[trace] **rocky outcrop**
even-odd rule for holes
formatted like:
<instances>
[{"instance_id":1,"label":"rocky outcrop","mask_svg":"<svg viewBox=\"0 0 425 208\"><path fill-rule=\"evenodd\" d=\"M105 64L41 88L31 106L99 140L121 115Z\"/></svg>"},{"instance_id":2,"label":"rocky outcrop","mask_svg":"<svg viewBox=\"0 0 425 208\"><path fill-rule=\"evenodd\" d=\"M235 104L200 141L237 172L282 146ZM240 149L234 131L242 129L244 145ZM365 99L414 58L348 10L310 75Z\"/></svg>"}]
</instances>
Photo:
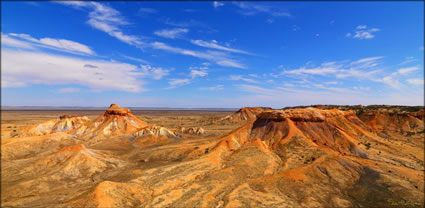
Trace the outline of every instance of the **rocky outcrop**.
<instances>
[{"instance_id":1,"label":"rocky outcrop","mask_svg":"<svg viewBox=\"0 0 425 208\"><path fill-rule=\"evenodd\" d=\"M82 127L90 121L86 116L66 115L62 115L57 119L49 120L45 122L31 126L23 130L19 133L19 137L37 136L55 133L58 132L65 132Z\"/></svg>"},{"instance_id":2,"label":"rocky outcrop","mask_svg":"<svg viewBox=\"0 0 425 208\"><path fill-rule=\"evenodd\" d=\"M159 126L155 125L149 125L139 129L134 133L130 135L135 138L135 137L152 136L161 137L178 138L174 132L164 127Z\"/></svg>"},{"instance_id":3,"label":"rocky outcrop","mask_svg":"<svg viewBox=\"0 0 425 208\"><path fill-rule=\"evenodd\" d=\"M130 111L129 109L120 107L119 105L115 104L111 104L109 108L106 111L104 115L114 115L125 116L129 115Z\"/></svg>"},{"instance_id":4,"label":"rocky outcrop","mask_svg":"<svg viewBox=\"0 0 425 208\"><path fill-rule=\"evenodd\" d=\"M201 127L191 127L187 128L181 127L179 131L181 133L188 134L197 135L201 135L205 133L205 130Z\"/></svg>"},{"instance_id":5,"label":"rocky outcrop","mask_svg":"<svg viewBox=\"0 0 425 208\"><path fill-rule=\"evenodd\" d=\"M145 121L141 120L131 113L129 109L118 106L120 105L112 104L104 113L100 115L92 121L71 132L72 134L85 139L90 138L97 137L100 139L107 137L120 136L125 135L129 135L135 133L139 129L144 127L148 125Z\"/></svg>"}]
</instances>

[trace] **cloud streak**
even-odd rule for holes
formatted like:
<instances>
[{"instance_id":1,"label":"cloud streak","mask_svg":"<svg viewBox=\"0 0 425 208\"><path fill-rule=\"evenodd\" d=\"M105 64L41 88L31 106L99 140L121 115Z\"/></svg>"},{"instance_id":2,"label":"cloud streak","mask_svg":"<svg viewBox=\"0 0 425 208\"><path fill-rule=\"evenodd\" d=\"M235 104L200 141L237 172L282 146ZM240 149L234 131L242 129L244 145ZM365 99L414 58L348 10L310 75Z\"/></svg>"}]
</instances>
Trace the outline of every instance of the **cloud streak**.
<instances>
[{"instance_id":1,"label":"cloud streak","mask_svg":"<svg viewBox=\"0 0 425 208\"><path fill-rule=\"evenodd\" d=\"M183 79L170 79L168 83L169 85L169 87L165 89L174 89L174 88L182 86L189 84L191 83L190 79L185 78Z\"/></svg>"},{"instance_id":2,"label":"cloud streak","mask_svg":"<svg viewBox=\"0 0 425 208\"><path fill-rule=\"evenodd\" d=\"M183 55L191 56L215 62L217 65L229 67L239 68L243 69L246 68L244 65L230 58L224 53L219 52L215 51L208 51L204 52L196 51L185 49L174 47L162 42L153 42L151 45L153 48L170 52Z\"/></svg>"},{"instance_id":3,"label":"cloud streak","mask_svg":"<svg viewBox=\"0 0 425 208\"><path fill-rule=\"evenodd\" d=\"M75 8L83 8L92 9L89 13L89 19L87 23L94 28L104 32L113 37L125 43L139 47L143 47L144 43L138 36L136 36L123 33L122 27L129 24L125 19L120 13L120 12L111 7L105 5L97 2L73 1L63 1L61 2L56 2L66 5L71 6Z\"/></svg>"},{"instance_id":4,"label":"cloud streak","mask_svg":"<svg viewBox=\"0 0 425 208\"><path fill-rule=\"evenodd\" d=\"M219 45L217 41L215 40L213 40L209 42L201 40L191 40L191 43L201 47L211 48L214 49L221 50L229 52L238 53L244 54L251 55L250 53L242 50L236 49L231 48Z\"/></svg>"},{"instance_id":5,"label":"cloud streak","mask_svg":"<svg viewBox=\"0 0 425 208\"><path fill-rule=\"evenodd\" d=\"M278 7L274 7L262 4L249 2L233 2L233 4L240 8L239 13L246 16L251 16L256 15L260 13L264 13L274 17L290 17L292 16L289 12Z\"/></svg>"},{"instance_id":6,"label":"cloud streak","mask_svg":"<svg viewBox=\"0 0 425 208\"><path fill-rule=\"evenodd\" d=\"M218 85L210 87L199 88L200 90L215 91L224 90L224 86L222 85Z\"/></svg>"},{"instance_id":7,"label":"cloud streak","mask_svg":"<svg viewBox=\"0 0 425 208\"><path fill-rule=\"evenodd\" d=\"M154 32L155 35L165 38L173 39L177 38L181 38L183 35L189 32L189 30L185 28L175 28L173 29L165 29L157 31Z\"/></svg>"},{"instance_id":8,"label":"cloud streak","mask_svg":"<svg viewBox=\"0 0 425 208\"><path fill-rule=\"evenodd\" d=\"M73 41L64 39L46 38L37 39L27 34L22 34L10 33L8 34L2 34L2 44L14 47L29 49L42 48L46 48L59 51L83 55L95 55L95 52L91 48L86 45Z\"/></svg>"}]
</instances>

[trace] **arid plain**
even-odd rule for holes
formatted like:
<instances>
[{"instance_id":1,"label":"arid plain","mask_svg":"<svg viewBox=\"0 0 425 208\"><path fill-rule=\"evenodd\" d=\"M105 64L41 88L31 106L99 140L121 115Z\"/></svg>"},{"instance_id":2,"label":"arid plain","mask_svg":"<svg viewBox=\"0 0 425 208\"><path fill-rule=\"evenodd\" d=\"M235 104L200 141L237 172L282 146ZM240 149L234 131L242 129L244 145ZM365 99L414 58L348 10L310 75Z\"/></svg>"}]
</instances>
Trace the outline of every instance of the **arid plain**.
<instances>
[{"instance_id":1,"label":"arid plain","mask_svg":"<svg viewBox=\"0 0 425 208\"><path fill-rule=\"evenodd\" d=\"M118 105L113 105L102 111L2 111L1 130L1 202L3 207L227 207L424 207L424 107L382 106L316 106L279 109L261 108L243 108L235 112L223 111L132 111Z\"/></svg>"}]
</instances>

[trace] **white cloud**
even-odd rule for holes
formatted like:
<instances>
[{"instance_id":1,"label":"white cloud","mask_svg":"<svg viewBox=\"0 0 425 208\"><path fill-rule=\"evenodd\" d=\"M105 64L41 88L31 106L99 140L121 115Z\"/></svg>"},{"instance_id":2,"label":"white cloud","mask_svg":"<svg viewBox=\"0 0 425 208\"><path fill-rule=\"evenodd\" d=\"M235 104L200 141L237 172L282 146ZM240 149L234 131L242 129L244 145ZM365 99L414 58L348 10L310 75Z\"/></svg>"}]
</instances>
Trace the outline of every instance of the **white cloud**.
<instances>
[{"instance_id":1,"label":"white cloud","mask_svg":"<svg viewBox=\"0 0 425 208\"><path fill-rule=\"evenodd\" d=\"M83 55L94 55L95 53L87 46L83 44L74 41L62 39L44 38L38 39L34 38L27 34L20 34L10 33L8 34L2 34L2 44L14 47L28 49L43 48L47 48L59 51L78 54Z\"/></svg>"},{"instance_id":2,"label":"white cloud","mask_svg":"<svg viewBox=\"0 0 425 208\"><path fill-rule=\"evenodd\" d=\"M162 42L153 42L151 45L153 48L179 54L196 57L198 58L205 59L210 61L214 61L217 64L223 66L238 68L245 68L245 66L230 58L225 54L220 52L214 51L210 51L202 52L189 50L170 46Z\"/></svg>"},{"instance_id":3,"label":"white cloud","mask_svg":"<svg viewBox=\"0 0 425 208\"><path fill-rule=\"evenodd\" d=\"M292 16L289 12L285 10L280 7L266 5L257 3L248 2L244 2L240 1L242 2L233 2L233 4L240 8L240 9L239 13L243 15L250 16L257 15L255 14L261 13L265 13L271 16L278 17L290 17Z\"/></svg>"},{"instance_id":4,"label":"white cloud","mask_svg":"<svg viewBox=\"0 0 425 208\"><path fill-rule=\"evenodd\" d=\"M385 76L384 78L376 80L376 81L385 83L386 84L394 88L399 89L401 84L400 83L398 80L394 79L394 77L392 76Z\"/></svg>"},{"instance_id":5,"label":"white cloud","mask_svg":"<svg viewBox=\"0 0 425 208\"><path fill-rule=\"evenodd\" d=\"M360 25L356 27L356 29L361 30L361 29L365 29L368 27L365 25Z\"/></svg>"},{"instance_id":6,"label":"white cloud","mask_svg":"<svg viewBox=\"0 0 425 208\"><path fill-rule=\"evenodd\" d=\"M2 49L2 87L22 87L34 84L54 85L75 84L86 86L96 91L114 90L132 92L141 92L147 90L142 87L143 83L139 78L147 75L141 72L137 66L119 62L96 59L86 59L63 56L56 55L40 52L22 51Z\"/></svg>"},{"instance_id":7,"label":"white cloud","mask_svg":"<svg viewBox=\"0 0 425 208\"><path fill-rule=\"evenodd\" d=\"M406 81L410 84L418 85L422 85L423 87L424 83L424 79L409 79Z\"/></svg>"},{"instance_id":8,"label":"white cloud","mask_svg":"<svg viewBox=\"0 0 425 208\"><path fill-rule=\"evenodd\" d=\"M413 67L402 68L397 71L398 73L403 75L413 71L419 70L419 67L417 66Z\"/></svg>"},{"instance_id":9,"label":"white cloud","mask_svg":"<svg viewBox=\"0 0 425 208\"><path fill-rule=\"evenodd\" d=\"M374 33L380 31L380 29L378 28L368 28L367 25L358 25L354 31L354 35L350 34L352 33L348 33L347 32L346 37L350 37L358 39L371 39L375 37Z\"/></svg>"},{"instance_id":10,"label":"white cloud","mask_svg":"<svg viewBox=\"0 0 425 208\"><path fill-rule=\"evenodd\" d=\"M341 78L354 77L364 79L368 79L373 78L371 77L380 71L375 69L379 64L378 60L384 58L380 56L378 57L373 57L365 58L349 63L326 62L317 67L312 67L304 66L297 69L289 70L283 70L280 74L287 75L319 75L324 76L331 75L335 75L336 78Z\"/></svg>"},{"instance_id":11,"label":"white cloud","mask_svg":"<svg viewBox=\"0 0 425 208\"><path fill-rule=\"evenodd\" d=\"M56 91L59 93L73 93L80 92L80 88L62 88Z\"/></svg>"},{"instance_id":12,"label":"white cloud","mask_svg":"<svg viewBox=\"0 0 425 208\"><path fill-rule=\"evenodd\" d=\"M119 40L128 44L140 47L144 44L139 37L133 35L129 35L124 33L121 27L129 24L120 13L120 12L111 7L105 5L97 2L73 1L67 2L69 1L63 1L57 2L62 4L69 5L75 8L88 8L93 10L89 14L89 19L87 23L94 28L102 31L113 37L117 38Z\"/></svg>"},{"instance_id":13,"label":"white cloud","mask_svg":"<svg viewBox=\"0 0 425 208\"><path fill-rule=\"evenodd\" d=\"M378 56L376 57L371 57L365 58L355 61L351 63L352 65L365 64L367 65L365 66L370 66L370 64L375 64L377 60L384 58L383 56Z\"/></svg>"},{"instance_id":14,"label":"white cloud","mask_svg":"<svg viewBox=\"0 0 425 208\"><path fill-rule=\"evenodd\" d=\"M418 60L413 57L409 56L410 57L405 57L405 60L399 64L397 65L403 65L413 62L417 61Z\"/></svg>"},{"instance_id":15,"label":"white cloud","mask_svg":"<svg viewBox=\"0 0 425 208\"><path fill-rule=\"evenodd\" d=\"M224 90L224 86L222 85L217 85L215 86L202 88L198 88L201 90L216 91L220 90Z\"/></svg>"},{"instance_id":16,"label":"white cloud","mask_svg":"<svg viewBox=\"0 0 425 208\"><path fill-rule=\"evenodd\" d=\"M382 56L378 56L376 57L370 57L347 63L342 62L338 63L336 62L326 62L317 67L306 67L306 66L291 70L283 70L280 75L286 75L290 76L297 75L297 77L301 75L310 76L320 75L321 76L334 76L339 79L348 78L354 78L367 80L386 84L394 88L398 89L402 86L396 75L405 74L411 71L419 69L415 67L404 68L400 69L396 72L389 74L382 74L382 70L380 67Z\"/></svg>"},{"instance_id":17,"label":"white cloud","mask_svg":"<svg viewBox=\"0 0 425 208\"><path fill-rule=\"evenodd\" d=\"M150 65L141 65L141 71L148 76L152 77L152 79L157 80L163 79L161 78L169 74L170 70L164 69L160 67L153 67Z\"/></svg>"},{"instance_id":18,"label":"white cloud","mask_svg":"<svg viewBox=\"0 0 425 208\"><path fill-rule=\"evenodd\" d=\"M203 77L208 75L208 74L207 72L199 70L191 70L190 75L192 78L192 79L198 77L196 76Z\"/></svg>"},{"instance_id":19,"label":"white cloud","mask_svg":"<svg viewBox=\"0 0 425 208\"><path fill-rule=\"evenodd\" d=\"M34 38L27 34L20 34L10 33L7 35L27 41L34 46L50 48L51 49L73 53L78 53L92 55L95 53L89 47L83 44L74 41L62 39L44 38L38 39Z\"/></svg>"},{"instance_id":20,"label":"white cloud","mask_svg":"<svg viewBox=\"0 0 425 208\"><path fill-rule=\"evenodd\" d=\"M231 75L229 79L229 80L238 81L240 80L243 81L251 83L259 83L256 80L248 78L246 78L240 75Z\"/></svg>"},{"instance_id":21,"label":"white cloud","mask_svg":"<svg viewBox=\"0 0 425 208\"><path fill-rule=\"evenodd\" d=\"M168 81L169 87L166 89L174 89L174 88L189 84L190 84L190 80L188 79L170 79L169 83Z\"/></svg>"},{"instance_id":22,"label":"white cloud","mask_svg":"<svg viewBox=\"0 0 425 208\"><path fill-rule=\"evenodd\" d=\"M340 72L341 70L342 65L338 65L332 62L328 62L326 63L322 63L321 66L312 68L302 67L297 69L291 70L285 70L281 72L284 74L290 74L299 75L303 74L318 75L335 74L336 72Z\"/></svg>"},{"instance_id":23,"label":"white cloud","mask_svg":"<svg viewBox=\"0 0 425 208\"><path fill-rule=\"evenodd\" d=\"M213 40L209 42L201 40L191 40L191 43L202 47L211 48L225 51L237 53L246 54L251 54L247 52L242 50L236 49L231 48L222 46L218 44L219 43L215 40Z\"/></svg>"},{"instance_id":24,"label":"white cloud","mask_svg":"<svg viewBox=\"0 0 425 208\"><path fill-rule=\"evenodd\" d=\"M16 38L11 38L11 37L5 34L1 33L1 41L2 47L4 46L8 46L20 48L30 49L34 49L33 44L23 41L15 39Z\"/></svg>"},{"instance_id":25,"label":"white cloud","mask_svg":"<svg viewBox=\"0 0 425 208\"><path fill-rule=\"evenodd\" d=\"M218 2L219 1L214 1L213 4L214 8L218 8L219 7L224 6L224 3Z\"/></svg>"},{"instance_id":26,"label":"white cloud","mask_svg":"<svg viewBox=\"0 0 425 208\"><path fill-rule=\"evenodd\" d=\"M173 29L165 29L157 31L154 32L155 35L165 38L176 39L174 38L179 38L183 36L183 34L185 34L189 32L189 30L185 28L175 28Z\"/></svg>"},{"instance_id":27,"label":"white cloud","mask_svg":"<svg viewBox=\"0 0 425 208\"><path fill-rule=\"evenodd\" d=\"M163 50L174 53L195 57L212 61L219 65L224 66L238 68L247 68L242 64L238 63L238 61L232 59L226 54L215 51L210 51L202 52L173 47L161 42L150 42L152 43L143 42L139 36L125 34L121 27L129 24L121 15L118 11L101 3L93 2L65 2L57 2L62 4L71 6L75 8L88 8L93 10L89 14L88 24L97 29L102 31L119 40L128 44L141 48L149 46L155 49ZM168 19L165 19L165 24L181 27L187 27L191 25L196 25L206 27L205 25L195 20L190 20L189 22L179 23L172 22ZM158 33L164 35L167 33Z\"/></svg>"}]
</instances>

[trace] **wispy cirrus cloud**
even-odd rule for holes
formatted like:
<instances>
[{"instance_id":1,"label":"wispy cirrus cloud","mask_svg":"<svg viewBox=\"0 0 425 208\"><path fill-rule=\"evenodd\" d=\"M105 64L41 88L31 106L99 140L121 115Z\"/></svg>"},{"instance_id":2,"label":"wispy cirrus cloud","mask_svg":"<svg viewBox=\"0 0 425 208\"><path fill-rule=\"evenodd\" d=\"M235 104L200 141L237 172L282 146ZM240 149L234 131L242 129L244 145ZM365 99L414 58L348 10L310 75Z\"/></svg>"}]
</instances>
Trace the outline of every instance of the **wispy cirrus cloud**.
<instances>
[{"instance_id":1,"label":"wispy cirrus cloud","mask_svg":"<svg viewBox=\"0 0 425 208\"><path fill-rule=\"evenodd\" d=\"M280 73L283 75L290 76L298 75L296 76L312 76L310 77L319 76L333 76L338 79L354 78L358 79L367 80L374 82L383 83L391 87L396 89L400 89L403 85L399 77L404 76L414 71L419 70L419 66L406 67L402 68L390 73L386 72L382 69L386 68L381 66L383 57L381 56L374 57L370 57L361 59L351 62L325 62L320 65L315 67L309 66L305 66L295 69L288 70L284 70ZM317 87L321 86L314 86Z\"/></svg>"},{"instance_id":2,"label":"wispy cirrus cloud","mask_svg":"<svg viewBox=\"0 0 425 208\"><path fill-rule=\"evenodd\" d=\"M125 18L121 14L121 13L113 8L97 2L75 1L60 1L59 3L70 6L76 8L84 8L92 10L88 13L89 19L87 23L94 28L104 32L113 37L125 43L136 46L141 47L144 45L139 36L131 35L124 33L122 27L129 24Z\"/></svg>"},{"instance_id":3,"label":"wispy cirrus cloud","mask_svg":"<svg viewBox=\"0 0 425 208\"><path fill-rule=\"evenodd\" d=\"M379 69L376 68L380 62L378 61L384 57L379 56L377 57L370 57L357 60L349 63L339 62L325 62L320 65L316 67L306 66L301 67L297 69L289 70L283 70L280 74L287 75L315 75L326 76L333 75L337 78L344 78L351 77L362 78L366 78L370 77L379 72Z\"/></svg>"},{"instance_id":4,"label":"wispy cirrus cloud","mask_svg":"<svg viewBox=\"0 0 425 208\"><path fill-rule=\"evenodd\" d=\"M248 16L252 16L260 13L264 13L274 17L292 17L291 13L284 9L278 7L266 5L261 3L253 2L233 2L233 4L240 8L239 12L240 14Z\"/></svg>"},{"instance_id":5,"label":"wispy cirrus cloud","mask_svg":"<svg viewBox=\"0 0 425 208\"><path fill-rule=\"evenodd\" d=\"M189 75L192 79L195 78L199 76L199 77L203 77L208 75L208 72L201 70L196 70L192 69Z\"/></svg>"},{"instance_id":6,"label":"wispy cirrus cloud","mask_svg":"<svg viewBox=\"0 0 425 208\"><path fill-rule=\"evenodd\" d=\"M191 83L190 79L185 78L183 79L169 79L169 83L168 81L169 87L165 89L173 89L177 87L183 86Z\"/></svg>"},{"instance_id":7,"label":"wispy cirrus cloud","mask_svg":"<svg viewBox=\"0 0 425 208\"><path fill-rule=\"evenodd\" d=\"M208 87L199 88L200 90L215 91L224 90L224 86L219 84L219 85Z\"/></svg>"},{"instance_id":8,"label":"wispy cirrus cloud","mask_svg":"<svg viewBox=\"0 0 425 208\"><path fill-rule=\"evenodd\" d=\"M43 38L37 39L27 34L18 34L14 33L4 34L2 32L2 44L14 47L24 48L29 49L33 49L37 47L53 49L54 50L83 55L94 55L95 53L91 48L86 45L74 41L62 39L48 38Z\"/></svg>"},{"instance_id":9,"label":"wispy cirrus cloud","mask_svg":"<svg viewBox=\"0 0 425 208\"><path fill-rule=\"evenodd\" d=\"M92 9L89 13L89 19L87 23L93 27L106 33L113 37L114 37L121 41L139 48L150 47L157 49L179 54L195 57L212 61L221 66L237 68L246 68L244 65L229 57L227 54L216 51L206 51L204 52L174 47L161 42L150 42L150 43L141 41L140 36L130 35L123 32L122 27L129 24L119 12L113 8L100 3L94 2L65 1L59 3L71 6L75 8L81 8ZM165 19L165 24L181 27L188 27L191 25L203 25L197 21L193 20L184 23L178 24L167 19ZM179 29L179 31L162 31L157 33L156 35L161 35L164 37L177 37L177 35L186 32Z\"/></svg>"},{"instance_id":10,"label":"wispy cirrus cloud","mask_svg":"<svg viewBox=\"0 0 425 208\"><path fill-rule=\"evenodd\" d=\"M155 80L159 80L163 78L162 77L169 75L170 70L159 67L153 67L150 65L141 65L141 70L142 72L150 77Z\"/></svg>"},{"instance_id":11,"label":"wispy cirrus cloud","mask_svg":"<svg viewBox=\"0 0 425 208\"><path fill-rule=\"evenodd\" d=\"M173 29L166 29L155 31L154 34L161 37L166 38L172 39L179 38L180 38L185 34L189 32L189 29L183 28L175 28Z\"/></svg>"},{"instance_id":12,"label":"wispy cirrus cloud","mask_svg":"<svg viewBox=\"0 0 425 208\"><path fill-rule=\"evenodd\" d=\"M419 66L415 66L411 67L401 68L397 71L398 73L403 75L413 71L419 70Z\"/></svg>"},{"instance_id":13,"label":"wispy cirrus cloud","mask_svg":"<svg viewBox=\"0 0 425 208\"><path fill-rule=\"evenodd\" d=\"M381 30L378 28L368 28L367 25L361 25L357 26L353 33L348 33L347 32L346 37L351 37L357 39L371 39L375 37L374 33L378 32Z\"/></svg>"},{"instance_id":14,"label":"wispy cirrus cloud","mask_svg":"<svg viewBox=\"0 0 425 208\"><path fill-rule=\"evenodd\" d=\"M242 69L246 67L245 66L237 61L232 59L233 58L229 58L227 54L221 52L213 51L205 51L207 52L196 51L185 49L174 47L162 42L153 42L151 45L153 48L170 52L183 55L191 56L215 62L218 65L229 67L240 68Z\"/></svg>"},{"instance_id":15,"label":"wispy cirrus cloud","mask_svg":"<svg viewBox=\"0 0 425 208\"><path fill-rule=\"evenodd\" d=\"M257 83L259 82L255 80L250 78L247 78L241 75L231 75L229 79L229 80L236 81L243 81L251 83Z\"/></svg>"},{"instance_id":16,"label":"wispy cirrus cloud","mask_svg":"<svg viewBox=\"0 0 425 208\"><path fill-rule=\"evenodd\" d=\"M35 49L33 45L34 44L32 44L28 42L16 39L9 36L5 34L1 33L1 43L3 48L5 46L14 47L28 49Z\"/></svg>"},{"instance_id":17,"label":"wispy cirrus cloud","mask_svg":"<svg viewBox=\"0 0 425 208\"><path fill-rule=\"evenodd\" d=\"M250 53L242 50L227 47L217 44L219 43L215 40L212 40L209 42L201 40L191 40L191 43L196 45L199 46L209 48L226 51L229 52L244 54L251 55Z\"/></svg>"}]
</instances>

